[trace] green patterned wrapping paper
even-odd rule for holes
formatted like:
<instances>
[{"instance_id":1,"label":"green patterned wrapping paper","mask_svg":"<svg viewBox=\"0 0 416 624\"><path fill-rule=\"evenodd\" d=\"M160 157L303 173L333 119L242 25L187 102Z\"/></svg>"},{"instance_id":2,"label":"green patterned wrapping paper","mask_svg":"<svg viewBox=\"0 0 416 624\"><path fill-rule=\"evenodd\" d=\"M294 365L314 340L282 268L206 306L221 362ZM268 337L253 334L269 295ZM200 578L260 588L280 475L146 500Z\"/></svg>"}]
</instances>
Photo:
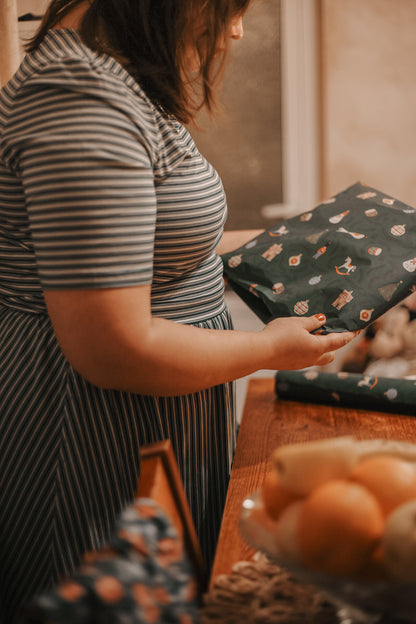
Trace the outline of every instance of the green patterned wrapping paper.
<instances>
[{"instance_id":1,"label":"green patterned wrapping paper","mask_svg":"<svg viewBox=\"0 0 416 624\"><path fill-rule=\"evenodd\" d=\"M334 405L386 412L390 412L411 415L416 415L416 380L372 376L368 375L342 372L334 373L323 372L315 369L305 369L301 371L277 371L275 378L275 394L280 399Z\"/></svg>"},{"instance_id":2,"label":"green patterned wrapping paper","mask_svg":"<svg viewBox=\"0 0 416 624\"><path fill-rule=\"evenodd\" d=\"M416 290L416 209L373 188L357 183L311 210L280 223L234 251L223 255L224 271L230 286L264 323L278 317L311 315L323 312L328 318L322 332L354 330L364 328L388 310Z\"/></svg>"}]
</instances>

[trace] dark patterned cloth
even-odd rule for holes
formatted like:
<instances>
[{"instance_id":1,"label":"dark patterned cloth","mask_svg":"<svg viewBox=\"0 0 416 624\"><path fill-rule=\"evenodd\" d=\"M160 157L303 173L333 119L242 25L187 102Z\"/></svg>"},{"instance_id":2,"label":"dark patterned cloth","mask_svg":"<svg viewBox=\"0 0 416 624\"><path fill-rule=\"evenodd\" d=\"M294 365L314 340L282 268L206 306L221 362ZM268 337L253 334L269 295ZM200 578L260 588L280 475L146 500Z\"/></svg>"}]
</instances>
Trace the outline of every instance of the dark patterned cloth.
<instances>
[{"instance_id":1,"label":"dark patterned cloth","mask_svg":"<svg viewBox=\"0 0 416 624\"><path fill-rule=\"evenodd\" d=\"M184 553L182 544L170 522L154 502L148 499L137 499L134 504L121 514L108 548L95 553L89 553L78 572L51 591L36 598L23 615L21 624L194 624L197 620L197 598L196 587L189 563Z\"/></svg>"},{"instance_id":2,"label":"dark patterned cloth","mask_svg":"<svg viewBox=\"0 0 416 624\"><path fill-rule=\"evenodd\" d=\"M328 318L322 332L363 329L390 308L414 292L416 280L416 210L409 206L375 189L357 183L311 210L283 222L230 253L223 255L224 270L231 287L265 323L276 317L310 315L323 312Z\"/></svg>"},{"instance_id":3,"label":"dark patterned cloth","mask_svg":"<svg viewBox=\"0 0 416 624\"><path fill-rule=\"evenodd\" d=\"M277 397L281 399L343 406L412 415L416 414L416 380L383 377L345 372L331 373L324 372L313 369L307 369L303 371L280 371L275 374L275 390Z\"/></svg>"}]
</instances>

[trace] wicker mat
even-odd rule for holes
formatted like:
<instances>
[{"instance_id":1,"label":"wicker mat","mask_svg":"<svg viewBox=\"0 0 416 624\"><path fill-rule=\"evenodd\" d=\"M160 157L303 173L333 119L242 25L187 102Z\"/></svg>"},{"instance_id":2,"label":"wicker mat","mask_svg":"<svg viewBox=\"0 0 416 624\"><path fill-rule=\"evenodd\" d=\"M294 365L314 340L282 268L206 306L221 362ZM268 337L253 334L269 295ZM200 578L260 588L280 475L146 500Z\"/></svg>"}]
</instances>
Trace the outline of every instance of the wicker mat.
<instances>
[{"instance_id":1,"label":"wicker mat","mask_svg":"<svg viewBox=\"0 0 416 624\"><path fill-rule=\"evenodd\" d=\"M312 585L308 585L298 580L291 574L268 560L263 554L257 553L251 561L243 561L236 564L230 575L221 575L216 578L213 587L203 596L203 605L200 611L200 624L352 624L360 623L371 624L416 624L416 616L402 620L388 614L373 615L369 617L355 613L355 617L343 609L337 613L336 607Z\"/></svg>"},{"instance_id":2,"label":"wicker mat","mask_svg":"<svg viewBox=\"0 0 416 624\"><path fill-rule=\"evenodd\" d=\"M234 566L231 574L218 576L212 588L204 597L204 603L200 613L200 624L220 623L225 624L335 624L339 622L334 606L313 588L296 581L293 576L271 563L263 555L257 555L252 561L240 562Z\"/></svg>"}]
</instances>

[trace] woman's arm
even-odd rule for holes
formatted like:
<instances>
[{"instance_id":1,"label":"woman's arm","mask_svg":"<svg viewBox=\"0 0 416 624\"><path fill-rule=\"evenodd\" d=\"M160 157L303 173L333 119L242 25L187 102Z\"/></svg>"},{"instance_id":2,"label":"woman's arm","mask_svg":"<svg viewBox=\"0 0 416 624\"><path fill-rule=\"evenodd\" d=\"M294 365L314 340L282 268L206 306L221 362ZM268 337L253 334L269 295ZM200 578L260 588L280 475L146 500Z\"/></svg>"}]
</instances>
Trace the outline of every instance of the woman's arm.
<instances>
[{"instance_id":1,"label":"woman's arm","mask_svg":"<svg viewBox=\"0 0 416 624\"><path fill-rule=\"evenodd\" d=\"M150 315L150 285L129 288L47 291L45 297L50 317L58 340L65 355L74 368L90 382L101 387L154 395L168 396L193 392L244 376L260 369L296 369L319 363L324 364L333 360L332 351L348 343L356 334L349 332L320 336L309 333L322 325L325 320L314 317L276 319L259 332L201 329Z\"/></svg>"},{"instance_id":2,"label":"woman's arm","mask_svg":"<svg viewBox=\"0 0 416 624\"><path fill-rule=\"evenodd\" d=\"M232 230L224 231L222 238L216 250L219 255L230 252L238 248L257 236L261 234L265 230L257 229L255 230Z\"/></svg>"}]
</instances>

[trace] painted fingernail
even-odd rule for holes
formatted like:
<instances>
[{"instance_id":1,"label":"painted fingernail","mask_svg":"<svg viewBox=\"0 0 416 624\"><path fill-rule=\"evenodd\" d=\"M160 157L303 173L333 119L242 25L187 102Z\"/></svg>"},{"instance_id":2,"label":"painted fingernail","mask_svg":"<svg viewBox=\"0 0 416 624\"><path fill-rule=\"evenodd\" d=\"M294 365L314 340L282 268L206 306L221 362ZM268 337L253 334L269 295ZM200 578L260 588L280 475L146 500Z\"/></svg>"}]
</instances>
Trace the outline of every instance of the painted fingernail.
<instances>
[{"instance_id":1,"label":"painted fingernail","mask_svg":"<svg viewBox=\"0 0 416 624\"><path fill-rule=\"evenodd\" d=\"M324 314L316 314L315 317L319 321L324 321L326 318Z\"/></svg>"}]
</instances>

